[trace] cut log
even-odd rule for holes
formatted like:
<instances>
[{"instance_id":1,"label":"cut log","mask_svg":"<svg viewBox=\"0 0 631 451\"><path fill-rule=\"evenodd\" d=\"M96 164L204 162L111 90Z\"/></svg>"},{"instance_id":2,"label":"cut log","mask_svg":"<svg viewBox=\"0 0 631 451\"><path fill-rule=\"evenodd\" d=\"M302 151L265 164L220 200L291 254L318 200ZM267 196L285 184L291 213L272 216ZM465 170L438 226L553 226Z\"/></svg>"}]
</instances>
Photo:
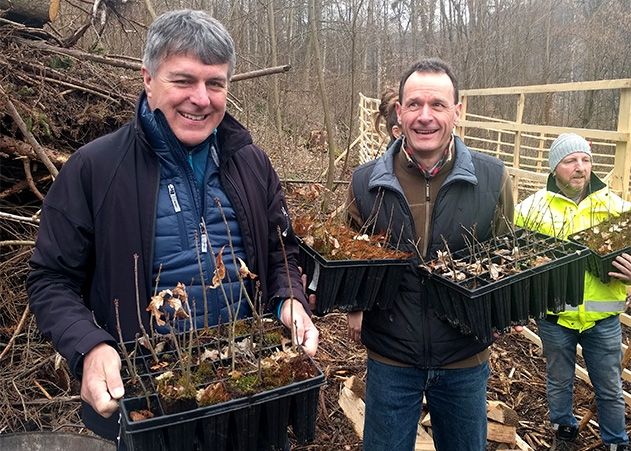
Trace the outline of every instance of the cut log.
<instances>
[{"instance_id":1,"label":"cut log","mask_svg":"<svg viewBox=\"0 0 631 451\"><path fill-rule=\"evenodd\" d=\"M0 0L0 15L6 19L32 27L42 28L45 23L54 21L57 17L59 12L60 0Z\"/></svg>"},{"instance_id":2,"label":"cut log","mask_svg":"<svg viewBox=\"0 0 631 451\"><path fill-rule=\"evenodd\" d=\"M500 443L506 443L510 445L516 445L516 427L491 421L489 421L487 428L487 440Z\"/></svg>"},{"instance_id":3,"label":"cut log","mask_svg":"<svg viewBox=\"0 0 631 451\"><path fill-rule=\"evenodd\" d=\"M419 424L417 430L416 440L415 445L415 451L435 451L435 449L432 436L427 432L423 426Z\"/></svg>"},{"instance_id":4,"label":"cut log","mask_svg":"<svg viewBox=\"0 0 631 451\"><path fill-rule=\"evenodd\" d=\"M31 145L27 143L8 136L0 136L0 150L6 152L11 155L27 157L33 160L37 160L41 161ZM43 148L50 159L56 166L61 166L67 161L70 155L62 153L54 149L47 148Z\"/></svg>"},{"instance_id":5,"label":"cut log","mask_svg":"<svg viewBox=\"0 0 631 451\"><path fill-rule=\"evenodd\" d=\"M365 405L363 400L353 390L353 385L355 377L353 376L345 381L342 386L338 400L338 403L345 415L351 422L355 431L359 438L363 438L363 432L365 412Z\"/></svg>"},{"instance_id":6,"label":"cut log","mask_svg":"<svg viewBox=\"0 0 631 451\"><path fill-rule=\"evenodd\" d=\"M496 422L513 426L518 426L519 422L519 418L518 414L504 403L500 401L487 401L487 418Z\"/></svg>"},{"instance_id":7,"label":"cut log","mask_svg":"<svg viewBox=\"0 0 631 451\"><path fill-rule=\"evenodd\" d=\"M535 451L531 446L518 435L516 435L516 444L515 444L519 450L526 451Z\"/></svg>"}]
</instances>

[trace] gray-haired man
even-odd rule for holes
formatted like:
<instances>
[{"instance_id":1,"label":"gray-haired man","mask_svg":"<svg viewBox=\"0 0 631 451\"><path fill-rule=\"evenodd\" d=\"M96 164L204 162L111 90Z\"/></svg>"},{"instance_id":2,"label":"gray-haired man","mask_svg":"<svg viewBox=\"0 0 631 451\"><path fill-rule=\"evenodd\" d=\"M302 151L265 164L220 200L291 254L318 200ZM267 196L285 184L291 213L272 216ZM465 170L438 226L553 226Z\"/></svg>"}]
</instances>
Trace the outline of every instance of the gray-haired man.
<instances>
[{"instance_id":1,"label":"gray-haired man","mask_svg":"<svg viewBox=\"0 0 631 451\"><path fill-rule=\"evenodd\" d=\"M290 304L293 311L298 340L309 354L315 354L319 335L310 318L296 261L298 252L279 179L266 155L253 144L248 131L225 111L229 79L234 71L235 53L232 38L220 23L202 11L182 10L165 13L149 27L142 71L145 89L138 102L135 119L112 134L100 138L79 149L66 164L45 198L36 249L31 261L32 270L27 281L31 307L36 316L40 330L68 360L71 370L82 381L83 419L86 426L105 438L115 439L118 433L117 402L124 394L120 373L120 360L115 349L117 333L114 299L119 301L123 339L132 340L139 328L136 313L136 288L142 305L148 300L160 270L158 289L174 287L179 282L185 282L197 316L190 320L199 326L204 323L203 312L207 311L210 325L229 320L228 311L241 317L251 314L246 302L239 302L239 282L226 283L227 300L220 296L225 290L210 290L204 295L197 255L199 251L206 284L212 276L214 265L213 254L225 248L223 258L230 281L237 281L237 265L232 256L243 259L259 279L265 310L276 310L284 324L291 325ZM279 227L284 237L290 275L288 279L278 233Z\"/></svg>"}]
</instances>

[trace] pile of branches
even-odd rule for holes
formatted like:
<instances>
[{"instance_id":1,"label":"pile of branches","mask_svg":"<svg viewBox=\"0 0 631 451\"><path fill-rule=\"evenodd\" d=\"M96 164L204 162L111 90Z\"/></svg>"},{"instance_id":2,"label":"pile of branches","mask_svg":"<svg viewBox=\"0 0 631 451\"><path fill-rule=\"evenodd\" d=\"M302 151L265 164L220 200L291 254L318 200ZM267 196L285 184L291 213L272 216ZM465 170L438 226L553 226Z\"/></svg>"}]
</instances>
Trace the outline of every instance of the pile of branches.
<instances>
[{"instance_id":1,"label":"pile of branches","mask_svg":"<svg viewBox=\"0 0 631 451\"><path fill-rule=\"evenodd\" d=\"M74 150L92 140L118 128L132 117L136 98L142 87L138 71L140 61L109 58L59 46L40 29L36 37L26 29L18 26L0 25L0 72L4 74L0 81L0 164L3 168L0 184L0 201L7 198L20 205L26 198L19 195L26 189L40 200L51 179Z\"/></svg>"},{"instance_id":2,"label":"pile of branches","mask_svg":"<svg viewBox=\"0 0 631 451\"><path fill-rule=\"evenodd\" d=\"M114 59L69 48L46 31L2 22L0 26L0 201L0 298L4 301L0 313L0 433L41 430L56 430L68 427L82 429L78 415L79 397L78 383L71 378L66 363L39 334L34 319L29 310L24 286L38 222L37 215L44 195L58 171L74 150L94 139L118 128L132 117L136 98L143 86L138 71L141 62L130 59Z\"/></svg>"}]
</instances>

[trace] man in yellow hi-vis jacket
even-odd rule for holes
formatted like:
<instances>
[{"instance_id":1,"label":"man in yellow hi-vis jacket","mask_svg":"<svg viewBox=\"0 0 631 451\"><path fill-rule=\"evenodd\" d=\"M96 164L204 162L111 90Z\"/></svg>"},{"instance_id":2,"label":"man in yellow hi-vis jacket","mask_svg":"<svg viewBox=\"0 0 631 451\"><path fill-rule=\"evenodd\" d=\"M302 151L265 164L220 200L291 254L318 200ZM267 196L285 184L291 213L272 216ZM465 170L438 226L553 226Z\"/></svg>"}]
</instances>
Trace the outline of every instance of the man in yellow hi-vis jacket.
<instances>
[{"instance_id":1,"label":"man in yellow hi-vis jacket","mask_svg":"<svg viewBox=\"0 0 631 451\"><path fill-rule=\"evenodd\" d=\"M608 450L631 450L625 427L625 408L621 379L621 327L618 314L625 310L626 284L631 283L631 255L625 253L614 260L615 271L609 273L611 282L605 284L589 272L585 274L584 302L577 307L567 306L562 312L549 312L545 318L537 322L547 364L547 396L551 421L556 432L551 450L571 450L578 433L578 423L572 411L572 396L577 344L581 344L585 361L595 392L601 436ZM527 198L515 208L515 225L565 239L568 235L593 226L612 216L631 209L631 203L625 201L615 194L592 172L592 157L590 144L583 138L575 134L562 134L552 144L549 155L550 174L546 187Z\"/></svg>"}]
</instances>

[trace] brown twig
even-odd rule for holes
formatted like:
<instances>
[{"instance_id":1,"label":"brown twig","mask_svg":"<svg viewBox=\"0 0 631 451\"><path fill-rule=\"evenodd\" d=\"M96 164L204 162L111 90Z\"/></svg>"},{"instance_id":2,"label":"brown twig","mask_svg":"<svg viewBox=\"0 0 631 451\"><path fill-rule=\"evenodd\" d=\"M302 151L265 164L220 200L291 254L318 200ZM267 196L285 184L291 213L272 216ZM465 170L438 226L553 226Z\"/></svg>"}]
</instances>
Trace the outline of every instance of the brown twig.
<instances>
[{"instance_id":1,"label":"brown twig","mask_svg":"<svg viewBox=\"0 0 631 451\"><path fill-rule=\"evenodd\" d=\"M29 187L33 193L38 198L42 201L44 200L44 196L39 190L35 184L33 178L30 165L30 159L23 157L22 159L25 175L26 180Z\"/></svg>"},{"instance_id":2,"label":"brown twig","mask_svg":"<svg viewBox=\"0 0 631 451\"><path fill-rule=\"evenodd\" d=\"M140 308L140 298L138 278L139 278L138 271L138 261L139 257L138 254L134 254L134 271L135 291L137 318L144 342L143 344L148 348L153 358L155 363L159 362L156 352L147 333L142 320Z\"/></svg>"},{"instance_id":3,"label":"brown twig","mask_svg":"<svg viewBox=\"0 0 631 451\"><path fill-rule=\"evenodd\" d=\"M28 304L27 304L24 310L20 320L12 336L7 345L0 355L0 362L6 356L14 343L17 337L21 332L27 319L30 312L30 308Z\"/></svg>"}]
</instances>

